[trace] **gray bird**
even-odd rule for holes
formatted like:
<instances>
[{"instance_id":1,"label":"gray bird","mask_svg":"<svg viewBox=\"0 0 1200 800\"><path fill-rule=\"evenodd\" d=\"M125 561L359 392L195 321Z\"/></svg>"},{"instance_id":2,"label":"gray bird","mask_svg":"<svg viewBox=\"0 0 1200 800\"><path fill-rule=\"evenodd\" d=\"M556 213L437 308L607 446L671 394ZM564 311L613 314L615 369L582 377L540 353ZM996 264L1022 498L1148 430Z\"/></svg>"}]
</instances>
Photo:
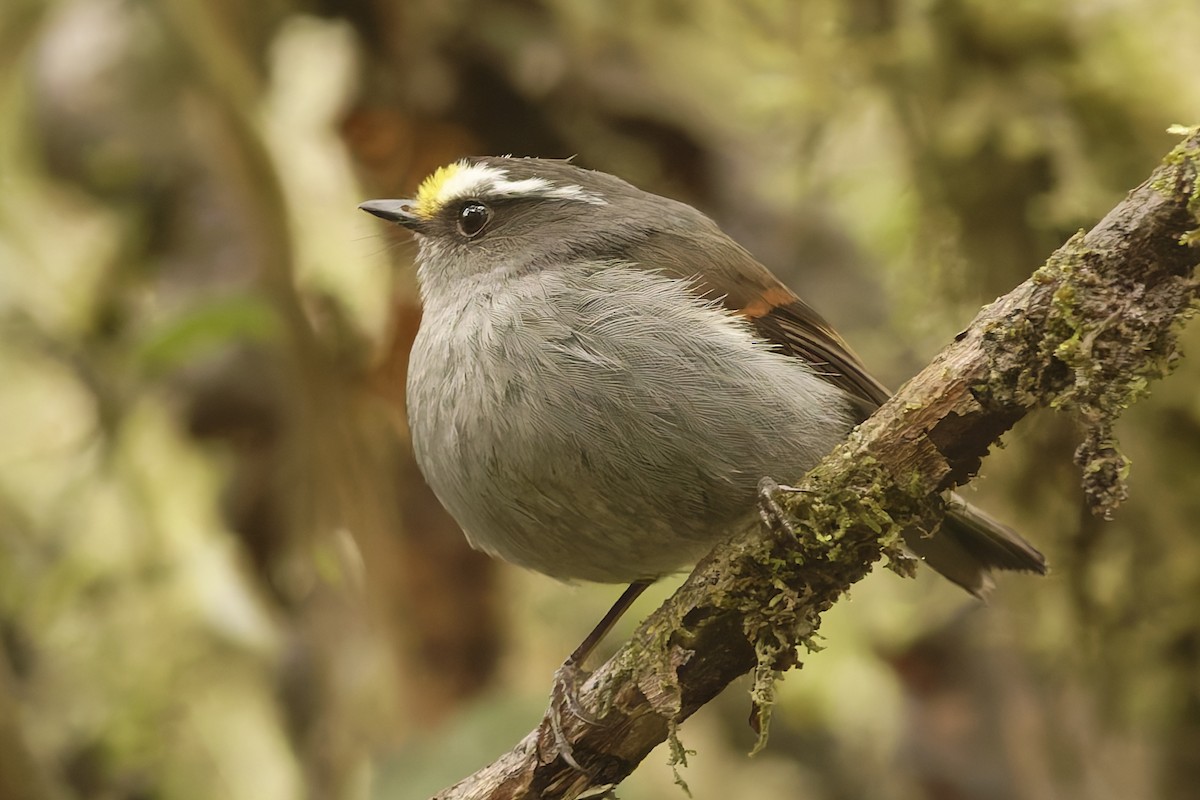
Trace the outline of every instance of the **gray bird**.
<instances>
[{"instance_id":1,"label":"gray bird","mask_svg":"<svg viewBox=\"0 0 1200 800\"><path fill-rule=\"evenodd\" d=\"M697 209L641 190L616 177L555 160L485 157L460 160L427 177L413 200L371 200L360 208L413 231L418 243L418 271L424 314L413 348L407 385L409 422L416 459L429 484L476 549L559 579L633 584L609 617L618 614L648 582L690 566L721 540L754 523L760 478L799 478L890 396L829 324ZM1043 556L1020 536L955 496L942 529L932 537L910 536L906 543L913 553L943 575L978 596L991 586L990 569L1046 571Z\"/></svg>"}]
</instances>

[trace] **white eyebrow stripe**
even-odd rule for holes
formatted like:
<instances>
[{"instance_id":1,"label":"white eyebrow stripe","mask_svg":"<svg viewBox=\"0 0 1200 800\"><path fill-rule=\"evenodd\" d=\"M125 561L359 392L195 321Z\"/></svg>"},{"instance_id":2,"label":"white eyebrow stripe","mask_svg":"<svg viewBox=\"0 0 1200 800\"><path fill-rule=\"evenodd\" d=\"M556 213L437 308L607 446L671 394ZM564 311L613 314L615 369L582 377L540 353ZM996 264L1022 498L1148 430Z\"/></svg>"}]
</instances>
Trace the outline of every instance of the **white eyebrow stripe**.
<instances>
[{"instance_id":1,"label":"white eyebrow stripe","mask_svg":"<svg viewBox=\"0 0 1200 800\"><path fill-rule=\"evenodd\" d=\"M436 205L443 206L457 199L465 199L482 194L484 188L497 181L506 178L506 173L500 170L481 165L471 165L463 164L459 169L455 170L440 188L435 199Z\"/></svg>"},{"instance_id":2,"label":"white eyebrow stripe","mask_svg":"<svg viewBox=\"0 0 1200 800\"><path fill-rule=\"evenodd\" d=\"M597 205L607 204L600 196L577 185L555 185L543 178L535 177L516 180L510 180L506 171L499 168L482 165L464 165L446 180L439 193L438 206L444 206L455 201L478 196L523 197L534 197L572 200Z\"/></svg>"}]
</instances>

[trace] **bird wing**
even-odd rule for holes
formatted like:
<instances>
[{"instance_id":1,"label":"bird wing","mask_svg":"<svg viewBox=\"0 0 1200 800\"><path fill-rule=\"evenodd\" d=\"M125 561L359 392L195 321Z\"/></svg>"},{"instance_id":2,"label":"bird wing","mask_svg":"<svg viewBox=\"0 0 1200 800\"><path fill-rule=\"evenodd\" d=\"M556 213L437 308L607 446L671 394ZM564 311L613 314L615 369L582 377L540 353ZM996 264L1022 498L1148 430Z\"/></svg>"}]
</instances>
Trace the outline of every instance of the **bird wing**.
<instances>
[{"instance_id":1,"label":"bird wing","mask_svg":"<svg viewBox=\"0 0 1200 800\"><path fill-rule=\"evenodd\" d=\"M651 235L634 248L634 257L643 267L692 282L696 292L747 318L759 335L778 346L782 352L808 362L816 373L845 392L862 421L892 394L868 373L863 363L831 326L740 246L723 235L704 238L704 249L695 244L700 239L666 232ZM991 587L990 568L1034 571L1043 575L1046 569L1044 556L1015 532L952 494L948 496L948 514L938 536L906 534L906 546L938 572L980 597Z\"/></svg>"},{"instance_id":2,"label":"bird wing","mask_svg":"<svg viewBox=\"0 0 1200 800\"><path fill-rule=\"evenodd\" d=\"M636 262L670 276L692 281L698 294L716 301L748 320L759 335L787 354L809 363L819 375L846 393L863 420L892 394L867 371L861 360L825 320L739 245L723 235L704 239L705 248L698 247L699 238L664 232L652 235L638 243L633 254Z\"/></svg>"}]
</instances>

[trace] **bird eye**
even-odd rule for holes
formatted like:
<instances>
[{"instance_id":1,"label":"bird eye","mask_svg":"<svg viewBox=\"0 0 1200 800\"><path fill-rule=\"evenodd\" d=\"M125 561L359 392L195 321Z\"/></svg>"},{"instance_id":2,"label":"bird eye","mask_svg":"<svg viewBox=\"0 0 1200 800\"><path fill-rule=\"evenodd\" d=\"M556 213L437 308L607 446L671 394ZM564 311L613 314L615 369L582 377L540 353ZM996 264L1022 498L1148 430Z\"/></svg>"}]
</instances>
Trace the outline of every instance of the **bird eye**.
<instances>
[{"instance_id":1,"label":"bird eye","mask_svg":"<svg viewBox=\"0 0 1200 800\"><path fill-rule=\"evenodd\" d=\"M463 204L459 211L457 226L460 233L467 238L473 238L482 232L490 220L492 215L491 209L479 201L471 200Z\"/></svg>"}]
</instances>

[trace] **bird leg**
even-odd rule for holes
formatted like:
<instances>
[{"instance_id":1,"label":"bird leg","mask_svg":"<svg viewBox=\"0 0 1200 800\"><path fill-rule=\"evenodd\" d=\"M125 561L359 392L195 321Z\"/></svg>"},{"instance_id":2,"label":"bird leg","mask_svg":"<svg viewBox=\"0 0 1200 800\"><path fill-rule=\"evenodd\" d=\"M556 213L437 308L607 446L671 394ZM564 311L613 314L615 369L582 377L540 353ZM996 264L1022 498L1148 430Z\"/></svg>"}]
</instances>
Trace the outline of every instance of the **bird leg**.
<instances>
[{"instance_id":1,"label":"bird leg","mask_svg":"<svg viewBox=\"0 0 1200 800\"><path fill-rule=\"evenodd\" d=\"M559 668L555 671L548 718L560 755L569 765L580 771L584 771L577 762L562 727L561 709L564 705L573 715L589 724L599 724L585 712L579 701L579 689L587 673L581 668L584 662L620 618L653 581L639 580L630 584L600 621Z\"/></svg>"}]
</instances>

